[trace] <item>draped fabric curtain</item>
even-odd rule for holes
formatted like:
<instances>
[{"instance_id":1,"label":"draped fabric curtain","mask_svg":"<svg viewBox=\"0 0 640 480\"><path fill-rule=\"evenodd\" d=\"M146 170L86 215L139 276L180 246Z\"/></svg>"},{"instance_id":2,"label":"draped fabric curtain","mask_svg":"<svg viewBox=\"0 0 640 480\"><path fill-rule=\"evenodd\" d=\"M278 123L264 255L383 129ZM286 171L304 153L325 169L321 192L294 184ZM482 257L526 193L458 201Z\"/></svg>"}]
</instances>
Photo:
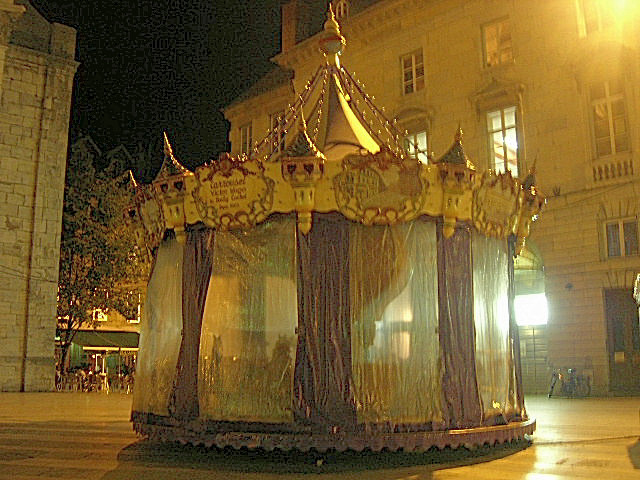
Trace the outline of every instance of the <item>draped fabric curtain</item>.
<instances>
[{"instance_id":1,"label":"draped fabric curtain","mask_svg":"<svg viewBox=\"0 0 640 480\"><path fill-rule=\"evenodd\" d=\"M247 231L216 232L213 267L207 295L201 332L197 375L200 418L207 420L255 422L291 422L293 367L297 315L295 253L295 220L290 216L277 216Z\"/></svg>"},{"instance_id":2,"label":"draped fabric curtain","mask_svg":"<svg viewBox=\"0 0 640 480\"><path fill-rule=\"evenodd\" d=\"M171 232L157 249L154 267L148 285L141 327L139 353L136 365L136 385L133 402L133 411L151 413L158 415L168 415L168 405L176 375L176 368L181 341L181 332L183 327L182 310L182 274L184 251L184 246L177 242Z\"/></svg>"},{"instance_id":3,"label":"draped fabric curtain","mask_svg":"<svg viewBox=\"0 0 640 480\"><path fill-rule=\"evenodd\" d=\"M378 423L386 422L422 424L425 429L442 425L442 376L438 330L437 252L435 221L417 220L409 223L392 226L374 226L352 225L350 240L350 284L354 391L359 422Z\"/></svg>"},{"instance_id":4,"label":"draped fabric curtain","mask_svg":"<svg viewBox=\"0 0 640 480\"><path fill-rule=\"evenodd\" d=\"M353 429L356 422L355 405L352 393L351 340L349 280L349 241L350 223L338 214L314 214L312 230L306 235L297 233L298 263L298 340L294 378L294 418L298 421L322 428Z\"/></svg>"},{"instance_id":5,"label":"draped fabric curtain","mask_svg":"<svg viewBox=\"0 0 640 480\"><path fill-rule=\"evenodd\" d=\"M509 281L507 241L493 238L474 232L472 238L474 312L476 350L475 354L477 378L483 408L484 424L504 423L513 412L515 400L513 394L511 378L514 371L511 350L509 315Z\"/></svg>"},{"instance_id":6,"label":"draped fabric curtain","mask_svg":"<svg viewBox=\"0 0 640 480\"><path fill-rule=\"evenodd\" d=\"M182 277L182 317L183 321L182 338L178 360L176 378L171 395L169 410L172 416L181 419L191 419L199 417L198 388L198 360L202 319L213 263L215 230L209 228L201 227L189 229L186 233Z\"/></svg>"},{"instance_id":7,"label":"draped fabric curtain","mask_svg":"<svg viewBox=\"0 0 640 480\"><path fill-rule=\"evenodd\" d=\"M482 424L482 410L476 378L475 355L475 337L473 313L473 291L471 267L471 234L469 226L458 226L450 238L444 238L442 222L437 225L438 249L439 319L440 348L444 365L443 383L444 403L444 417L446 425L452 428L464 428Z\"/></svg>"}]
</instances>

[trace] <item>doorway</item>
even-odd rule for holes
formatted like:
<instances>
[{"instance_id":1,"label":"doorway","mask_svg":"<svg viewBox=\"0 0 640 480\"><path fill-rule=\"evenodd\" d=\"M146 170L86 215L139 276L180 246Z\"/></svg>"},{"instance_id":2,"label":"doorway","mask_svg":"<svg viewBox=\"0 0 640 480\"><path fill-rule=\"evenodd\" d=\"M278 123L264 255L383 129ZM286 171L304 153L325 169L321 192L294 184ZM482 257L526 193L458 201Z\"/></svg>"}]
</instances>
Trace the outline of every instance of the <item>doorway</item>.
<instances>
[{"instance_id":1,"label":"doorway","mask_svg":"<svg viewBox=\"0 0 640 480\"><path fill-rule=\"evenodd\" d=\"M625 394L630 393L640 393L640 331L638 313L638 308L631 294L631 289L605 289L604 294L607 325L607 340L610 370L610 390L615 393Z\"/></svg>"}]
</instances>

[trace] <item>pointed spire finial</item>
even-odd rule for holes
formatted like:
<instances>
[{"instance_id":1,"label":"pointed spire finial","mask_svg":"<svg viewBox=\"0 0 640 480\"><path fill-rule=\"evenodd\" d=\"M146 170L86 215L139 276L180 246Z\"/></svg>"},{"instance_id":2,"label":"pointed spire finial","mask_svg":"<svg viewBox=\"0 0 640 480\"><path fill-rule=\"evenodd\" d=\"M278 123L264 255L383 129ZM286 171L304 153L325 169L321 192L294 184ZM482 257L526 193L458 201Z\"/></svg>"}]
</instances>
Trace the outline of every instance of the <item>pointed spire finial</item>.
<instances>
[{"instance_id":1,"label":"pointed spire finial","mask_svg":"<svg viewBox=\"0 0 640 480\"><path fill-rule=\"evenodd\" d=\"M164 133L164 159L161 168L154 181L176 175L184 175L192 173L187 169L178 161L174 155L172 147L169 141L166 131Z\"/></svg>"},{"instance_id":2,"label":"pointed spire finial","mask_svg":"<svg viewBox=\"0 0 640 480\"><path fill-rule=\"evenodd\" d=\"M458 127L454 136L454 139L456 143L461 143L463 138L463 132L460 123L458 123Z\"/></svg>"},{"instance_id":3,"label":"pointed spire finial","mask_svg":"<svg viewBox=\"0 0 640 480\"><path fill-rule=\"evenodd\" d=\"M139 189L139 185L134 176L133 172L130 168L127 172L128 172L129 182L129 188L134 192L138 190Z\"/></svg>"},{"instance_id":4,"label":"pointed spire finial","mask_svg":"<svg viewBox=\"0 0 640 480\"><path fill-rule=\"evenodd\" d=\"M164 155L173 159L174 157L173 150L168 138L167 132L165 131L163 132L164 140Z\"/></svg>"},{"instance_id":5,"label":"pointed spire finial","mask_svg":"<svg viewBox=\"0 0 640 480\"><path fill-rule=\"evenodd\" d=\"M330 1L327 15L327 19L324 25L324 30L321 34L320 41L320 49L324 54L331 65L338 65L338 56L341 55L344 50L346 42L345 38L341 34L339 25L334 15L332 3Z\"/></svg>"}]
</instances>

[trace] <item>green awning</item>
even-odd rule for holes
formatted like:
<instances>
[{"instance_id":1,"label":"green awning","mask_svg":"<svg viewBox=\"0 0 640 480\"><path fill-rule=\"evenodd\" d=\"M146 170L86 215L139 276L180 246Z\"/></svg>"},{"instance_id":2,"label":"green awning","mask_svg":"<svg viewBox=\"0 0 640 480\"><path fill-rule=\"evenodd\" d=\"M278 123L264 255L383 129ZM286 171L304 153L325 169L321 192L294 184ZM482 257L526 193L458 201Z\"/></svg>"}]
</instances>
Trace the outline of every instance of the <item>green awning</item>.
<instances>
[{"instance_id":1,"label":"green awning","mask_svg":"<svg viewBox=\"0 0 640 480\"><path fill-rule=\"evenodd\" d=\"M75 336L72 343L86 348L111 350L123 348L128 349L138 348L139 338L139 333L135 332L121 332L99 331L78 331Z\"/></svg>"}]
</instances>

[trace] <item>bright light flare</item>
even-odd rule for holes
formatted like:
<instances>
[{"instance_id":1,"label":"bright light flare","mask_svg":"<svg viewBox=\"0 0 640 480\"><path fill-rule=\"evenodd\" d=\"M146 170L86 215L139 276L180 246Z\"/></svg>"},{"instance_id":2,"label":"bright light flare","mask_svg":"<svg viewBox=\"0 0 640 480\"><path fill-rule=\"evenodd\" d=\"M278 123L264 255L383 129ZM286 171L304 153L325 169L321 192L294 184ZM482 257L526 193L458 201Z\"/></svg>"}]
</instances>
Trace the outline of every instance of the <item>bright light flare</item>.
<instances>
[{"instance_id":1,"label":"bright light flare","mask_svg":"<svg viewBox=\"0 0 640 480\"><path fill-rule=\"evenodd\" d=\"M546 296L543 292L538 294L520 295L516 296L514 302L516 321L519 326L525 326L546 325L548 321L548 306Z\"/></svg>"}]
</instances>

